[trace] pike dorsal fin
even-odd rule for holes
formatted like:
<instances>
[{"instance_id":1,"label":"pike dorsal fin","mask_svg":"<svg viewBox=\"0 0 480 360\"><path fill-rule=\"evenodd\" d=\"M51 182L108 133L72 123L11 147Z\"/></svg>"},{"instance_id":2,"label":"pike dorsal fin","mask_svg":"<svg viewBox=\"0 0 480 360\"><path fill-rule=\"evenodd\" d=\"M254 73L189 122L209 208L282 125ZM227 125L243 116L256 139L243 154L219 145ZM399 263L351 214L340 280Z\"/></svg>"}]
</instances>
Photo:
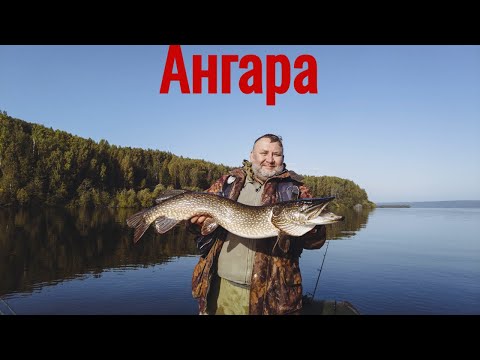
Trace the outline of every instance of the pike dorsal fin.
<instances>
[{"instance_id":1,"label":"pike dorsal fin","mask_svg":"<svg viewBox=\"0 0 480 360\"><path fill-rule=\"evenodd\" d=\"M215 230L218 226L218 225L213 218L207 218L204 222L201 229L201 234L204 236L209 234Z\"/></svg>"},{"instance_id":2,"label":"pike dorsal fin","mask_svg":"<svg viewBox=\"0 0 480 360\"><path fill-rule=\"evenodd\" d=\"M273 248L274 250L277 245L284 253L287 253L289 249L290 245L290 238L288 234L282 231L279 231L278 238Z\"/></svg>"},{"instance_id":3,"label":"pike dorsal fin","mask_svg":"<svg viewBox=\"0 0 480 360\"><path fill-rule=\"evenodd\" d=\"M189 190L179 189L173 189L169 190L163 191L155 201L158 204L162 203L161 202L173 197L184 193L189 192Z\"/></svg>"},{"instance_id":4,"label":"pike dorsal fin","mask_svg":"<svg viewBox=\"0 0 480 360\"><path fill-rule=\"evenodd\" d=\"M171 229L175 226L181 221L169 218L163 216L159 216L155 221L155 225L154 223L155 229L156 231L161 234L165 233Z\"/></svg>"}]
</instances>

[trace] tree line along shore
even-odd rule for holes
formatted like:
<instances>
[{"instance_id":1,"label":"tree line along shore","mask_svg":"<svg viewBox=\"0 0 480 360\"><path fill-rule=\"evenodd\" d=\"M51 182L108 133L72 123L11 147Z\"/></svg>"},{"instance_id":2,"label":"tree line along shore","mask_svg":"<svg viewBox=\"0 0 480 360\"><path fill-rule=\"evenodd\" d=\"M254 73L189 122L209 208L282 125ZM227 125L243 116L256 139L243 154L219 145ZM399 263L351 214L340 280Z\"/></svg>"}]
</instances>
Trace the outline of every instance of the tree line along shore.
<instances>
[{"instance_id":1,"label":"tree line along shore","mask_svg":"<svg viewBox=\"0 0 480 360\"><path fill-rule=\"evenodd\" d=\"M202 191L208 188L212 182L229 171L232 167L203 160L187 158L164 151L147 149L115 146L102 139L97 142L37 124L10 117L5 111L0 111L0 206L29 206L36 205L78 207L147 207L155 204L154 200L165 189L183 189ZM376 205L369 200L366 191L350 180L332 176L319 176L303 175L305 184L311 188L313 196L318 197L335 195L336 199L328 207L333 210L357 207L372 208Z\"/></svg>"}]
</instances>

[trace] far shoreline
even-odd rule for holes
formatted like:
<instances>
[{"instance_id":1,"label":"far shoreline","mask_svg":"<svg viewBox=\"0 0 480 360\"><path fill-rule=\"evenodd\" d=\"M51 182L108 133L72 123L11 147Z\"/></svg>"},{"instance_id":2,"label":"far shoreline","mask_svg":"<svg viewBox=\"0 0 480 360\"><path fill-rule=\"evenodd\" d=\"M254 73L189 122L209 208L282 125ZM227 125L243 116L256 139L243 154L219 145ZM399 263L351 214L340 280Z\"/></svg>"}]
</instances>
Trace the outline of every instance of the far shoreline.
<instances>
[{"instance_id":1,"label":"far shoreline","mask_svg":"<svg viewBox=\"0 0 480 360\"><path fill-rule=\"evenodd\" d=\"M411 206L412 205L404 204L399 205L391 204L383 204L381 205L376 205L376 208L410 208Z\"/></svg>"}]
</instances>

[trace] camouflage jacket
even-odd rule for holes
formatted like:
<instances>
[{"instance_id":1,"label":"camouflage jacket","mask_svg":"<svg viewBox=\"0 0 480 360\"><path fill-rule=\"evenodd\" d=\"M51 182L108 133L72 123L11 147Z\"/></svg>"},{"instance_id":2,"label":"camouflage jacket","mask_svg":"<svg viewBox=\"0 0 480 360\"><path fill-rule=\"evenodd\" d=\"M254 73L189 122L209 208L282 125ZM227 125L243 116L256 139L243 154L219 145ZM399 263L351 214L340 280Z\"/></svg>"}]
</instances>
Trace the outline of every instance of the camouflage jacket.
<instances>
[{"instance_id":1,"label":"camouflage jacket","mask_svg":"<svg viewBox=\"0 0 480 360\"><path fill-rule=\"evenodd\" d=\"M277 238L265 239L258 241L253 266L250 294L250 306L249 313L253 315L275 315L299 313L302 307L302 279L299 266L299 259L303 249L320 249L326 241L326 230L324 225L319 225L312 231L292 241L288 252L284 253L277 247L273 247ZM198 300L200 314L205 314L207 307L207 297L210 287L211 280L217 269L217 260L224 242L226 231L217 237L208 253L200 258L194 269L192 279L192 296ZM262 199L262 205L271 204L278 201L277 184L282 181L290 181L299 187L299 198L312 198L310 191L301 181L301 177L291 171L286 171L279 175L268 179L263 188ZM229 196L232 199L237 200L246 178L246 172L241 168L237 168L220 178L206 191L221 194L225 183L231 175L235 177Z\"/></svg>"}]
</instances>

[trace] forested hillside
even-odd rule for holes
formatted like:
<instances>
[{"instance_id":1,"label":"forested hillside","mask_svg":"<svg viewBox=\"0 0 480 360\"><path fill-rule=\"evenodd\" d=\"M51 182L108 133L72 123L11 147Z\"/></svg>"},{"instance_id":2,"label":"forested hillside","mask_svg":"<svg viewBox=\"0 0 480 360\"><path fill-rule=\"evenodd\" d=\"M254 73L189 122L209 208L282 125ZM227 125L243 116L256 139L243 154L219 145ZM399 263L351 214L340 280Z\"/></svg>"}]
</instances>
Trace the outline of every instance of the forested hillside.
<instances>
[{"instance_id":1,"label":"forested hillside","mask_svg":"<svg viewBox=\"0 0 480 360\"><path fill-rule=\"evenodd\" d=\"M180 188L196 190L204 190L215 180L230 169L227 165L216 164L203 160L186 158L167 152L156 150L114 146L103 140L97 142L43 126L10 117L4 112L0 112L0 206L18 205L101 206L123 207L152 206L158 193L167 188ZM335 177L321 176L305 176L305 182L311 188L315 196L337 195L333 207L352 207L357 204L369 207L373 207L365 191L351 181Z\"/></svg>"}]
</instances>

